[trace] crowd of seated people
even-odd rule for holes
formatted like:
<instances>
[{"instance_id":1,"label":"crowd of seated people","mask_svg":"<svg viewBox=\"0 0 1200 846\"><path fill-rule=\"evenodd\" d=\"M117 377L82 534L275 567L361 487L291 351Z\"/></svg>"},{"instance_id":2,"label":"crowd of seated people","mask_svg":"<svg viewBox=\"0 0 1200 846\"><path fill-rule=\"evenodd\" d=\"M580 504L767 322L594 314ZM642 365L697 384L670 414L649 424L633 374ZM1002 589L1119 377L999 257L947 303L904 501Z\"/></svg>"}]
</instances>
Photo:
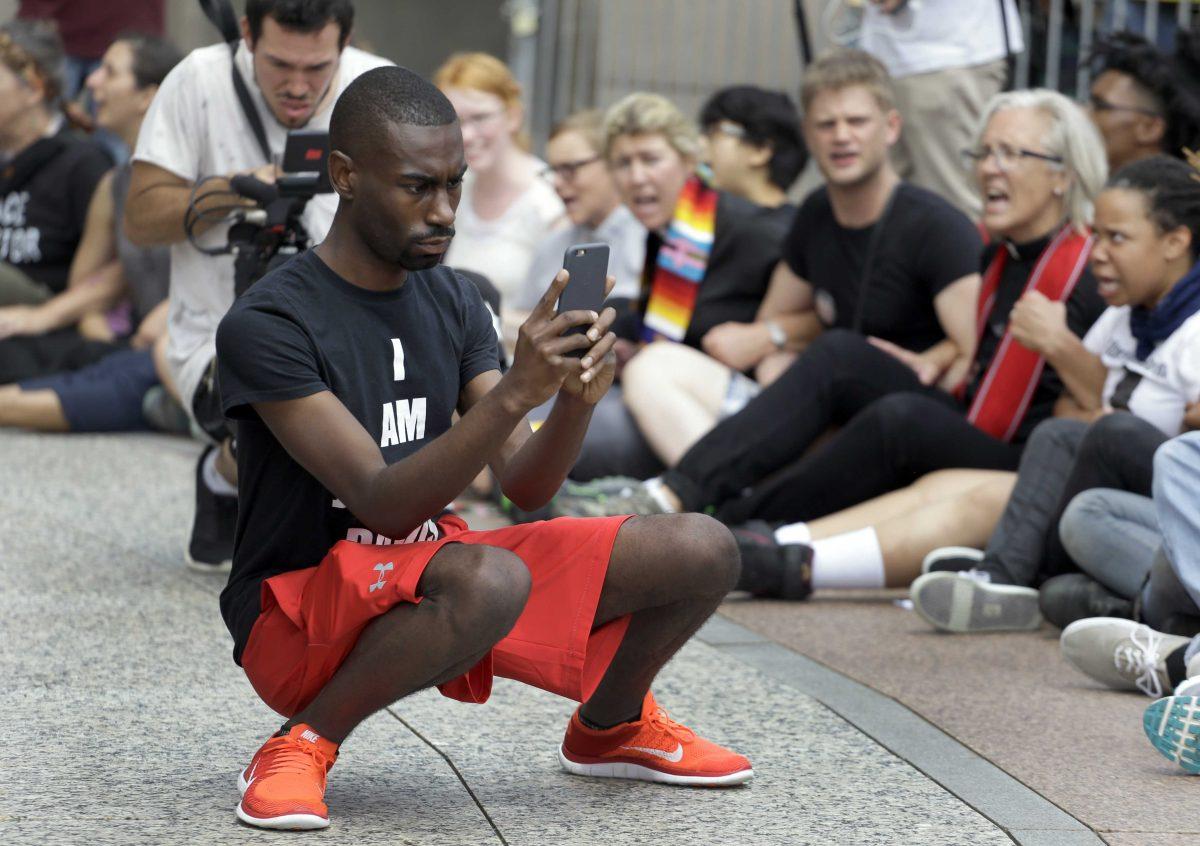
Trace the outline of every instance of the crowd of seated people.
<instances>
[{"instance_id":1,"label":"crowd of seated people","mask_svg":"<svg viewBox=\"0 0 1200 846\"><path fill-rule=\"evenodd\" d=\"M708 512L731 528L743 560L737 589L762 597L807 600L815 590L909 587L915 613L941 632L1028 631L1047 621L1061 628L1063 658L1099 683L1154 696L1145 727L1157 749L1197 773L1200 756L1177 737L1171 720L1200 719L1200 492L1200 222L1200 175L1188 152L1200 144L1200 37L1180 31L1171 54L1127 32L1108 36L1088 59L1095 74L1084 106L1050 89L991 92L1001 62L992 56L970 78L979 122L963 130L962 170L941 193L904 180L898 167L937 128L904 97L882 61L864 50L833 50L807 66L798 96L740 84L714 93L693 121L663 95L636 91L603 108L560 117L542 150L530 148L521 86L501 60L478 52L452 55L433 77L459 116L467 167L447 262L489 292L499 341L509 350L574 243L608 243L619 377L595 409L570 479L551 504L552 517ZM70 124L61 107L63 47L51 25L19 20L0 27L0 425L51 431L168 430L206 441L195 475L197 509L186 560L200 570L228 571L237 516L236 429L221 415L213 352L215 326L234 300L231 265L182 243L183 202L204 175L274 177L249 132L236 150L194 111L195 90L238 66L264 84L258 46L279 36L268 15L235 55L219 44L182 57L159 36L119 35L87 80L100 127L135 152L115 169L105 147ZM344 30L323 48L349 68L337 88L262 99L274 118L267 142L281 149L285 127L327 123L334 100L356 74L386 62L349 46ZM823 184L794 204L789 193L811 155ZM306 211L314 242L329 228L334 200L327 198Z\"/></svg>"}]
</instances>

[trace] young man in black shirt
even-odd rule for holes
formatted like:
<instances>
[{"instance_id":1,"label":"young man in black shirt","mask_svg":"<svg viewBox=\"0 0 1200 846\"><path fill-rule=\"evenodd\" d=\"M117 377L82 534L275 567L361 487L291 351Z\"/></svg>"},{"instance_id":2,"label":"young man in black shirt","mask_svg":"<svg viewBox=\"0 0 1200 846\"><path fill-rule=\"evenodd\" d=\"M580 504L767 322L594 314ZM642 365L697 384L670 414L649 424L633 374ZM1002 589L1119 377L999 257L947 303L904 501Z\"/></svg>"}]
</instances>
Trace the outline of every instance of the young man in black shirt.
<instances>
[{"instance_id":1,"label":"young man in black shirt","mask_svg":"<svg viewBox=\"0 0 1200 846\"><path fill-rule=\"evenodd\" d=\"M576 774L707 785L740 784L754 774L748 761L674 723L655 703L648 686L660 668L712 612L738 575L738 555L730 534L707 517L564 520L475 533L443 508L489 465L512 501L537 508L554 493L574 459L593 406L612 383L613 311L555 314L554 305L567 280L561 272L520 331L512 368L501 377L491 320L474 286L438 263L449 244L465 168L461 135L453 108L438 90L405 68L380 68L361 75L341 96L332 115L330 175L341 202L324 243L264 278L234 305L217 332L217 356L223 408L238 423L240 508L232 574L220 601L239 661L262 698L289 719L243 771L238 816L250 824L273 828L320 828L329 825L323 787L341 742L363 718L412 692L434 685L461 701L486 701L493 671L580 700L559 752L563 767ZM524 421L525 413L556 395L554 411L534 435ZM576 325L587 333L562 335Z\"/></svg>"}]
</instances>

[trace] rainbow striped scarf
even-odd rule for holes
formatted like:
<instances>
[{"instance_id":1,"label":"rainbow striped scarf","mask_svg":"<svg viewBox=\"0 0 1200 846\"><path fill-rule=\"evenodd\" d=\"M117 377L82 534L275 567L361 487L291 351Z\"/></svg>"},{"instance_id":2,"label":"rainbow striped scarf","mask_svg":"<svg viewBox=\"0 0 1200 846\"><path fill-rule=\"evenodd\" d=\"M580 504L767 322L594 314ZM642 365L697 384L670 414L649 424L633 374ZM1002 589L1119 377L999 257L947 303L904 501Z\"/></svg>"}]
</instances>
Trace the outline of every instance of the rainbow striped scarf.
<instances>
[{"instance_id":1,"label":"rainbow striped scarf","mask_svg":"<svg viewBox=\"0 0 1200 846\"><path fill-rule=\"evenodd\" d=\"M642 339L648 342L661 338L679 342L685 337L692 318L701 283L705 275L713 244L718 197L718 191L708 186L698 176L692 176L685 184L676 205L673 218L654 261L649 296L643 317Z\"/></svg>"}]
</instances>

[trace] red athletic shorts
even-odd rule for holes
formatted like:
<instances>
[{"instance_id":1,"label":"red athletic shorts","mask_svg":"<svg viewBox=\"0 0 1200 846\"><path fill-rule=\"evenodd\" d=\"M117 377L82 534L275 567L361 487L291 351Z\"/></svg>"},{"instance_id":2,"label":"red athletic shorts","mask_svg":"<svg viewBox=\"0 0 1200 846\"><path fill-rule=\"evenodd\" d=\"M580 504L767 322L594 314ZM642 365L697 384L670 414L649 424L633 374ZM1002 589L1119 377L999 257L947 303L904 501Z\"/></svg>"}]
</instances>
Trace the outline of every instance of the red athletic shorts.
<instances>
[{"instance_id":1,"label":"red athletic shorts","mask_svg":"<svg viewBox=\"0 0 1200 846\"><path fill-rule=\"evenodd\" d=\"M288 718L304 708L331 678L352 649L366 624L400 602L420 603L416 585L433 555L446 543L482 544L507 549L519 556L530 570L533 585L526 606L511 632L469 672L439 687L443 695L463 701L482 703L490 696L493 674L520 681L581 702L589 697L603 676L624 635L630 618L622 617L594 629L594 617L617 532L627 517L588 519L565 518L486 531L471 531L457 516L447 515L438 522L445 536L436 541L380 546L343 541L336 544L318 566L287 572L263 581L260 612L242 656L242 665L254 689L271 708Z\"/></svg>"}]
</instances>

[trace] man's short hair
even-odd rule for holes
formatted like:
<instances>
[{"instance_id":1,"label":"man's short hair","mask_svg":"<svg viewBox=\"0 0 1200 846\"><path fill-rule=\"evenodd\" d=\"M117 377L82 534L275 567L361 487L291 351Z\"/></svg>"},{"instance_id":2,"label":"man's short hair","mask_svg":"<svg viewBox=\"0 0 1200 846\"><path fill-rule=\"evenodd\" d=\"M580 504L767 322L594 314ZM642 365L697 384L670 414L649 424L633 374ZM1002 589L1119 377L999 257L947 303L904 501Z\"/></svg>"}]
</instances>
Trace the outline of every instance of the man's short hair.
<instances>
[{"instance_id":1,"label":"man's short hair","mask_svg":"<svg viewBox=\"0 0 1200 846\"><path fill-rule=\"evenodd\" d=\"M451 103L440 90L416 73L404 67L388 66L373 69L357 77L342 93L336 103L330 121L330 144L332 150L339 150L354 159L357 151L375 140L386 136L388 124L416 126L442 126L457 122L457 115Z\"/></svg>"},{"instance_id":2,"label":"man's short hair","mask_svg":"<svg viewBox=\"0 0 1200 846\"><path fill-rule=\"evenodd\" d=\"M122 42L128 44L132 53L132 71L137 89L144 89L153 85L160 85L167 75L182 58L182 54L172 42L162 37L138 32L126 32L117 36L114 42Z\"/></svg>"},{"instance_id":3,"label":"man's short hair","mask_svg":"<svg viewBox=\"0 0 1200 846\"><path fill-rule=\"evenodd\" d=\"M724 121L732 122L745 130L743 140L756 147L769 147L772 153L768 166L768 175L771 183L786 191L799 175L807 160L807 152L801 134L795 105L789 96L781 91L773 91L753 86L744 85L725 88L715 93L704 105L700 114L700 126L706 132Z\"/></svg>"},{"instance_id":4,"label":"man's short hair","mask_svg":"<svg viewBox=\"0 0 1200 846\"><path fill-rule=\"evenodd\" d=\"M64 45L54 21L15 19L0 25L0 61L19 77L27 80L25 75L31 73L42 81L45 105L53 108L59 103L63 90Z\"/></svg>"},{"instance_id":5,"label":"man's short hair","mask_svg":"<svg viewBox=\"0 0 1200 846\"><path fill-rule=\"evenodd\" d=\"M353 25L354 9L351 0L246 0L245 12L252 40L256 43L261 36L264 17L269 16L282 27L306 33L316 32L322 29L330 22L337 22L339 29L339 43L344 45L347 41Z\"/></svg>"},{"instance_id":6,"label":"man's short hair","mask_svg":"<svg viewBox=\"0 0 1200 846\"><path fill-rule=\"evenodd\" d=\"M819 93L854 86L863 86L869 89L884 112L895 109L895 98L890 76L882 63L869 53L854 49L839 49L819 57L805 69L801 85L801 108L806 114Z\"/></svg>"}]
</instances>

